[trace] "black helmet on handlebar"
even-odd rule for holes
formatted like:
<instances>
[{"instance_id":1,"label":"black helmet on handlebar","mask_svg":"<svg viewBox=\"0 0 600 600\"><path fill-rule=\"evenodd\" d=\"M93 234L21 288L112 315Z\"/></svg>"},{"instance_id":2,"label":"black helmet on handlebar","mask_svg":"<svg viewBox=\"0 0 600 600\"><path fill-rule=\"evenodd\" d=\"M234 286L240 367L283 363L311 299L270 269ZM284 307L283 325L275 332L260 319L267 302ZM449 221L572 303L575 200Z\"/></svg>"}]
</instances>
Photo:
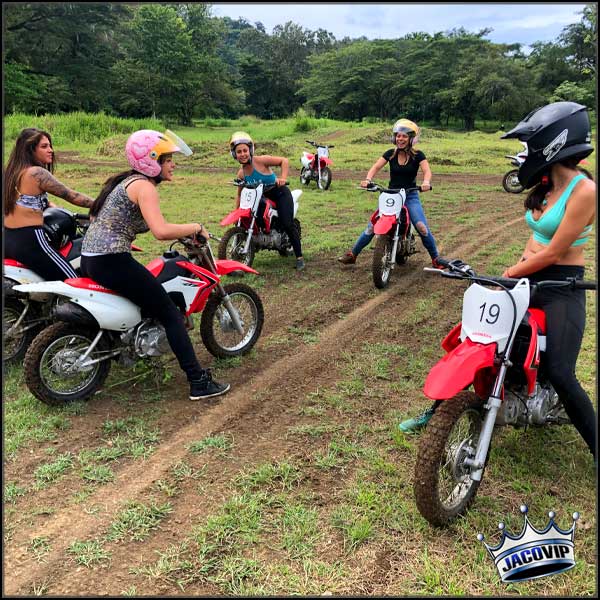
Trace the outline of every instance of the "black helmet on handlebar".
<instances>
[{"instance_id":1,"label":"black helmet on handlebar","mask_svg":"<svg viewBox=\"0 0 600 600\"><path fill-rule=\"evenodd\" d=\"M538 183L551 165L569 158L581 160L593 152L593 148L590 144L591 138L591 130L589 117L585 106L572 102L556 102L534 110L512 129L500 138L516 138L527 145L528 152L526 159L520 167L518 173L519 182L526 188L530 188Z\"/></svg>"},{"instance_id":2,"label":"black helmet on handlebar","mask_svg":"<svg viewBox=\"0 0 600 600\"><path fill-rule=\"evenodd\" d=\"M74 216L69 212L64 209L57 207L52 207L45 210L43 214L43 229L49 239L51 246L58 249L76 236L77 230L76 222Z\"/></svg>"},{"instance_id":3,"label":"black helmet on handlebar","mask_svg":"<svg viewBox=\"0 0 600 600\"><path fill-rule=\"evenodd\" d=\"M238 144L245 144L249 146L250 157L252 158L254 153L254 143L250 135L245 132L241 131L237 131L232 134L229 142L230 152L233 158L236 159L235 149Z\"/></svg>"}]
</instances>

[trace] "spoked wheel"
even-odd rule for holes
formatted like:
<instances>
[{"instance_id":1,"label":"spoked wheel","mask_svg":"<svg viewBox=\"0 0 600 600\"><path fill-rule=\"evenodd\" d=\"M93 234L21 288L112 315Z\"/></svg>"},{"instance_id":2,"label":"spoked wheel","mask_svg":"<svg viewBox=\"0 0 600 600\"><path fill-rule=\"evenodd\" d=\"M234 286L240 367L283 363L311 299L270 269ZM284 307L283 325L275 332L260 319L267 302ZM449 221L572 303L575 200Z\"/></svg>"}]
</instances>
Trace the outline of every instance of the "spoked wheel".
<instances>
[{"instance_id":1,"label":"spoked wheel","mask_svg":"<svg viewBox=\"0 0 600 600\"><path fill-rule=\"evenodd\" d=\"M47 327L33 340L25 357L24 365L25 381L32 394L41 401L52 406L61 406L76 401L89 399L103 384L110 369L110 363L108 359L89 364L93 360L105 356L109 347L107 338L101 338L94 350L85 360L81 366L75 366L77 361L85 354L95 337L97 332L73 324L60 322Z\"/></svg>"},{"instance_id":2,"label":"spoked wheel","mask_svg":"<svg viewBox=\"0 0 600 600\"><path fill-rule=\"evenodd\" d=\"M240 227L234 227L226 232L222 238L218 248L218 255L219 259L228 259L237 261L248 266L252 265L255 254L255 248L251 241L247 254L243 252L247 237L247 231Z\"/></svg>"},{"instance_id":3,"label":"spoked wheel","mask_svg":"<svg viewBox=\"0 0 600 600\"><path fill-rule=\"evenodd\" d=\"M302 167L301 169L300 178L300 183L303 185L309 185L310 180L311 179L306 176L306 171L307 171L306 167Z\"/></svg>"},{"instance_id":4,"label":"spoked wheel","mask_svg":"<svg viewBox=\"0 0 600 600\"><path fill-rule=\"evenodd\" d=\"M261 299L255 291L247 285L239 283L233 283L223 286L230 299L232 309L238 314L242 327L242 332L238 331L229 310L222 297L215 292L211 295L202 314L200 331L203 342L211 354L220 358L243 355L250 351L260 336L264 320L264 311Z\"/></svg>"},{"instance_id":5,"label":"spoked wheel","mask_svg":"<svg viewBox=\"0 0 600 600\"><path fill-rule=\"evenodd\" d=\"M330 187L332 176L331 170L327 167L321 168L321 173L320 177L318 181L318 185L319 189L326 190Z\"/></svg>"},{"instance_id":6,"label":"spoked wheel","mask_svg":"<svg viewBox=\"0 0 600 600\"><path fill-rule=\"evenodd\" d=\"M397 265L403 265L407 263L408 258L415 250L416 243L414 233L411 232L408 239L401 241L397 250L395 261Z\"/></svg>"},{"instance_id":7,"label":"spoked wheel","mask_svg":"<svg viewBox=\"0 0 600 600\"><path fill-rule=\"evenodd\" d=\"M25 303L15 298L6 298L4 302L3 313L3 365L10 366L21 363L24 356L31 342L40 330L42 326L39 316L35 308L30 304L28 308ZM15 326L27 307L27 311L23 319L17 327Z\"/></svg>"},{"instance_id":8,"label":"spoked wheel","mask_svg":"<svg viewBox=\"0 0 600 600\"><path fill-rule=\"evenodd\" d=\"M418 509L428 522L435 526L447 526L467 509L476 495L480 482L471 479L469 467L464 463L466 458L474 458L483 423L483 401L472 392L461 392L452 399L444 402L437 407L421 438L416 461L413 488Z\"/></svg>"},{"instance_id":9,"label":"spoked wheel","mask_svg":"<svg viewBox=\"0 0 600 600\"><path fill-rule=\"evenodd\" d=\"M503 178L502 184L505 191L511 193L521 193L524 189L524 188L519 181L518 176L518 169L513 169L505 174Z\"/></svg>"},{"instance_id":10,"label":"spoked wheel","mask_svg":"<svg viewBox=\"0 0 600 600\"><path fill-rule=\"evenodd\" d=\"M392 252L393 240L387 235L377 236L373 258L372 272L374 284L377 288L382 289L388 285L393 263L391 256Z\"/></svg>"}]
</instances>

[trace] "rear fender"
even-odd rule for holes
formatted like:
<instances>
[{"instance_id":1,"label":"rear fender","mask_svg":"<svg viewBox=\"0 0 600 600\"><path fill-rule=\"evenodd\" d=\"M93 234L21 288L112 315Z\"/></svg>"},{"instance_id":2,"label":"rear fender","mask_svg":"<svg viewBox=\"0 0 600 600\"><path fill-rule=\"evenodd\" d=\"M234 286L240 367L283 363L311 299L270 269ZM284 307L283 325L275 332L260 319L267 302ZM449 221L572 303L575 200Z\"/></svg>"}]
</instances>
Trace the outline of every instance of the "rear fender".
<instances>
[{"instance_id":1,"label":"rear fender","mask_svg":"<svg viewBox=\"0 0 600 600\"><path fill-rule=\"evenodd\" d=\"M220 223L220 225L225 226L230 224L237 223L239 219L244 218L249 218L251 215L251 209L249 208L244 209L238 208L227 215Z\"/></svg>"},{"instance_id":2,"label":"rear fender","mask_svg":"<svg viewBox=\"0 0 600 600\"><path fill-rule=\"evenodd\" d=\"M14 286L14 290L30 293L44 292L68 298L72 302L86 309L96 320L100 328L118 331L125 331L136 325L141 319L140 308L129 300L87 278L74 278L63 281L53 281L20 285Z\"/></svg>"},{"instance_id":3,"label":"rear fender","mask_svg":"<svg viewBox=\"0 0 600 600\"><path fill-rule=\"evenodd\" d=\"M473 383L479 371L483 369L489 369L494 367L494 360L497 347L496 343L484 344L476 343L467 338L439 361L430 371L425 381L424 390L425 395L434 400L446 400L452 398L459 392Z\"/></svg>"},{"instance_id":4,"label":"rear fender","mask_svg":"<svg viewBox=\"0 0 600 600\"><path fill-rule=\"evenodd\" d=\"M374 233L378 235L382 235L388 233L391 229L396 223L397 219L395 215L381 215L377 221L374 226Z\"/></svg>"}]
</instances>

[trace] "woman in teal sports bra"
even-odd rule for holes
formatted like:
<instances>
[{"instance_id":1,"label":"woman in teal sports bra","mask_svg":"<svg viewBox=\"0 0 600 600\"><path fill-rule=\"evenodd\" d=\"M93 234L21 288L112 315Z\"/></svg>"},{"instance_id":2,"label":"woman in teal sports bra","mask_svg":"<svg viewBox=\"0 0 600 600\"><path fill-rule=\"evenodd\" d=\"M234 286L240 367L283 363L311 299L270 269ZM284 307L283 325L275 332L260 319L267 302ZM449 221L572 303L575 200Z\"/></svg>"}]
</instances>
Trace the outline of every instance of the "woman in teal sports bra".
<instances>
[{"instance_id":1,"label":"woman in teal sports bra","mask_svg":"<svg viewBox=\"0 0 600 600\"><path fill-rule=\"evenodd\" d=\"M234 133L230 139L230 152L232 157L239 162L241 166L237 175L238 179L244 179L249 183L261 182L266 186L276 185L267 191L264 195L275 202L281 225L288 236L292 245L296 259L296 270L303 270L306 266L303 258L300 238L293 220L294 203L291 192L286 184L289 168L289 162L287 158L276 156L263 155L259 156L254 154L254 143L251 137L245 132L239 131ZM277 176L270 168L274 166L281 166L281 178ZM242 187L238 187L236 203L236 208L239 208Z\"/></svg>"},{"instance_id":2,"label":"woman in teal sports bra","mask_svg":"<svg viewBox=\"0 0 600 600\"><path fill-rule=\"evenodd\" d=\"M519 262L504 271L503 276L514 278L527 277L533 281L566 279L572 277L583 279L585 266L584 247L589 238L595 218L596 184L577 169L578 162L592 152L589 116L584 106L570 102L557 102L535 110L503 137L518 139L528 144L528 157L519 169L519 180L525 188L532 188L525 201L526 214L525 219L532 232ZM575 370L585 325L585 291L554 287L538 290L530 305L545 309L547 323L546 358L548 376L572 422L596 458L596 415L590 399L577 380Z\"/></svg>"}]
</instances>

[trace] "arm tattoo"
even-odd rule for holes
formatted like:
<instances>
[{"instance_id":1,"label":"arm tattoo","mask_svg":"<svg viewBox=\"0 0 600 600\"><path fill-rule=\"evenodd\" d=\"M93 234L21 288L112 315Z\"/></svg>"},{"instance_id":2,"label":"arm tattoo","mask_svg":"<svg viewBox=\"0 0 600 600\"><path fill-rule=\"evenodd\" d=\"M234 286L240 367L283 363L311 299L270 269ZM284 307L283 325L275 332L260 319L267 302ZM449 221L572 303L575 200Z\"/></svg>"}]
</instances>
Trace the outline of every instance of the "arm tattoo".
<instances>
[{"instance_id":1,"label":"arm tattoo","mask_svg":"<svg viewBox=\"0 0 600 600\"><path fill-rule=\"evenodd\" d=\"M41 189L58 197L62 198L75 205L90 208L93 203L93 199L84 194L72 190L63 184L58 180L48 171L41 167L34 170L32 174Z\"/></svg>"}]
</instances>

